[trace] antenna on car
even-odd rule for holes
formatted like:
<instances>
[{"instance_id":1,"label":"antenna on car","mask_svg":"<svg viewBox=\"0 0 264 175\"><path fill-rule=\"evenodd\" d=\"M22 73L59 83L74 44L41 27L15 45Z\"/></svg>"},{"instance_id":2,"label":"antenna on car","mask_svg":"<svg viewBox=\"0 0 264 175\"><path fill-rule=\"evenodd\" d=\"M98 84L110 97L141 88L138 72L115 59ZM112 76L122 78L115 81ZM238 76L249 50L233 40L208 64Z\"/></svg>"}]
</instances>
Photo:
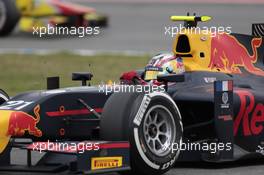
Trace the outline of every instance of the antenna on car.
<instances>
[{"instance_id":1,"label":"antenna on car","mask_svg":"<svg viewBox=\"0 0 264 175\"><path fill-rule=\"evenodd\" d=\"M187 16L172 16L169 18L173 21L184 21L184 26L187 28L197 27L197 23L200 22L207 22L211 20L213 18L209 16L196 16L196 13L192 14L194 15L192 16L191 17L188 11Z\"/></svg>"}]
</instances>

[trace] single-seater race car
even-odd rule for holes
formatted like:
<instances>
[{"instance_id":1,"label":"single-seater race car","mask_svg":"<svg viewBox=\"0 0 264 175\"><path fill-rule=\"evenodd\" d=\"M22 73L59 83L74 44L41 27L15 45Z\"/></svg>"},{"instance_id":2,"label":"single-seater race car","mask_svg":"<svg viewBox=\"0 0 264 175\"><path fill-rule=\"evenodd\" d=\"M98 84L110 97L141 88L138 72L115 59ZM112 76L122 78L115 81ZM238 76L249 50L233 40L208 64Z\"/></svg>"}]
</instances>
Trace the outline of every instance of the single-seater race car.
<instances>
[{"instance_id":1,"label":"single-seater race car","mask_svg":"<svg viewBox=\"0 0 264 175\"><path fill-rule=\"evenodd\" d=\"M59 0L0 0L0 36L5 36L10 34L18 23L19 29L24 32L32 32L38 28L50 26L67 27L105 27L108 25L108 17L105 15L97 13L95 9L91 7L82 6L72 3Z\"/></svg>"},{"instance_id":2,"label":"single-seater race car","mask_svg":"<svg viewBox=\"0 0 264 175\"><path fill-rule=\"evenodd\" d=\"M126 72L122 75L120 85L115 85L86 86L86 81L92 78L91 73L73 73L72 79L82 81L82 87L58 88L58 77L48 78L48 90L43 90L23 93L10 98L2 90L0 97L2 104L0 108L0 171L22 171L55 172L66 170L91 174L115 171L119 171L124 173L157 175L165 173L180 161L198 161L217 162L234 161L250 156L263 157L263 146L264 96L263 92L264 86L264 46L262 37L256 35L262 32L257 29L252 35L218 33L215 38L209 34L194 34L187 31L177 35L174 41L172 53L159 54L152 58L147 66L142 70ZM10 165L10 153L13 147L23 149L27 152L26 166ZM173 16L172 20L184 20L188 29L194 30L198 22L208 20L208 17L184 16ZM31 151L41 151L46 153L34 166L31 160ZM31 139L26 142L20 139Z\"/></svg>"}]
</instances>

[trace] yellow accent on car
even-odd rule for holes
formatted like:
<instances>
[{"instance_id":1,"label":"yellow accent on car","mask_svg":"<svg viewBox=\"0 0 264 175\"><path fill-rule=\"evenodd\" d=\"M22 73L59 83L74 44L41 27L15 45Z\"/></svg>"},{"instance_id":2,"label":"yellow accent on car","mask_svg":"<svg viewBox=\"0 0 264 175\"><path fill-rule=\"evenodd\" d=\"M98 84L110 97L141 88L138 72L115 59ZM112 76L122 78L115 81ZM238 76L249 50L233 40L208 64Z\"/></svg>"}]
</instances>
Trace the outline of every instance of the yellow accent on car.
<instances>
[{"instance_id":1,"label":"yellow accent on car","mask_svg":"<svg viewBox=\"0 0 264 175\"><path fill-rule=\"evenodd\" d=\"M174 40L172 48L174 54L179 56L182 57L186 72L187 71L201 71L205 70L209 71L208 66L210 62L211 54L211 42L212 36L211 38L211 33L205 34L202 33L204 32L199 32L195 33L195 28L192 29L181 31L181 34L178 34ZM185 47L184 46L185 43L181 43L179 39L180 35L185 35L188 39L188 41L190 48L189 52L181 52L176 49L178 44L183 44L181 47Z\"/></svg>"},{"instance_id":2,"label":"yellow accent on car","mask_svg":"<svg viewBox=\"0 0 264 175\"><path fill-rule=\"evenodd\" d=\"M19 10L21 13L25 11L30 11L33 7L33 2L34 4L33 0L16 0L16 5Z\"/></svg>"},{"instance_id":3,"label":"yellow accent on car","mask_svg":"<svg viewBox=\"0 0 264 175\"><path fill-rule=\"evenodd\" d=\"M11 137L7 135L8 131L9 123L9 121L11 114L13 111L3 110L1 111L0 112L0 154L4 151L9 142L10 138Z\"/></svg>"},{"instance_id":4,"label":"yellow accent on car","mask_svg":"<svg viewBox=\"0 0 264 175\"><path fill-rule=\"evenodd\" d=\"M55 24L62 24L67 22L68 21L67 17L61 16L53 16L55 17L51 17L50 20L51 21Z\"/></svg>"},{"instance_id":5,"label":"yellow accent on car","mask_svg":"<svg viewBox=\"0 0 264 175\"><path fill-rule=\"evenodd\" d=\"M29 17L22 17L19 22L19 27L21 31L28 32L32 32L33 30L33 28L43 27L46 25L40 20L35 18Z\"/></svg>"},{"instance_id":6,"label":"yellow accent on car","mask_svg":"<svg viewBox=\"0 0 264 175\"><path fill-rule=\"evenodd\" d=\"M101 16L95 13L91 13L84 15L84 19L87 20L98 20L102 18Z\"/></svg>"},{"instance_id":7,"label":"yellow accent on car","mask_svg":"<svg viewBox=\"0 0 264 175\"><path fill-rule=\"evenodd\" d=\"M52 6L47 2L49 1L44 0L40 0L36 1L32 0L16 0L16 4L18 9L19 9L22 16L24 16L39 17L50 16L58 14L58 13L57 9Z\"/></svg>"},{"instance_id":8,"label":"yellow accent on car","mask_svg":"<svg viewBox=\"0 0 264 175\"><path fill-rule=\"evenodd\" d=\"M212 19L212 17L208 16L201 16L201 20L202 22L206 22Z\"/></svg>"},{"instance_id":9,"label":"yellow accent on car","mask_svg":"<svg viewBox=\"0 0 264 175\"><path fill-rule=\"evenodd\" d=\"M169 18L173 21L194 21L195 20L195 16L172 16Z\"/></svg>"},{"instance_id":10,"label":"yellow accent on car","mask_svg":"<svg viewBox=\"0 0 264 175\"><path fill-rule=\"evenodd\" d=\"M107 85L112 86L113 85L113 81L112 80L108 80Z\"/></svg>"},{"instance_id":11,"label":"yellow accent on car","mask_svg":"<svg viewBox=\"0 0 264 175\"><path fill-rule=\"evenodd\" d=\"M169 18L173 21L196 21L194 20L198 17L194 16L172 16ZM200 18L202 22L206 22L212 19L211 18L210 16L201 16Z\"/></svg>"}]
</instances>

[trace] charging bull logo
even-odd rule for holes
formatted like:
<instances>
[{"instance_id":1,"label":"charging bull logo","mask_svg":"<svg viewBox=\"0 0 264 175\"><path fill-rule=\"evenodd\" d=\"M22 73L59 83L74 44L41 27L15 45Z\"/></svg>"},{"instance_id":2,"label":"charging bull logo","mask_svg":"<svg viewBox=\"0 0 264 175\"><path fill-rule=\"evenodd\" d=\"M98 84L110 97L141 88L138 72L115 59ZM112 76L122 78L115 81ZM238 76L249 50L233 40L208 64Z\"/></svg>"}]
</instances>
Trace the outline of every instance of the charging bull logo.
<instances>
[{"instance_id":1,"label":"charging bull logo","mask_svg":"<svg viewBox=\"0 0 264 175\"><path fill-rule=\"evenodd\" d=\"M264 71L254 66L254 63L256 63L258 58L257 48L261 47L262 42L262 38L253 38L251 41L251 46L253 53L251 56L245 46L240 43L234 36L227 34L220 34L213 38L212 37L211 50L211 60L209 66L210 69L216 69L221 71L225 71L231 73L241 73L239 66L243 67L249 72L257 75L264 76Z\"/></svg>"},{"instance_id":2,"label":"charging bull logo","mask_svg":"<svg viewBox=\"0 0 264 175\"><path fill-rule=\"evenodd\" d=\"M29 134L37 137L41 137L42 135L42 131L37 128L36 124L39 122L40 118L39 111L40 111L40 107L39 105L34 108L34 113L36 117L36 118L28 114L23 112L17 111L12 112L10 117L9 120L9 125L7 133L7 135L16 136L23 136L27 130Z\"/></svg>"}]
</instances>

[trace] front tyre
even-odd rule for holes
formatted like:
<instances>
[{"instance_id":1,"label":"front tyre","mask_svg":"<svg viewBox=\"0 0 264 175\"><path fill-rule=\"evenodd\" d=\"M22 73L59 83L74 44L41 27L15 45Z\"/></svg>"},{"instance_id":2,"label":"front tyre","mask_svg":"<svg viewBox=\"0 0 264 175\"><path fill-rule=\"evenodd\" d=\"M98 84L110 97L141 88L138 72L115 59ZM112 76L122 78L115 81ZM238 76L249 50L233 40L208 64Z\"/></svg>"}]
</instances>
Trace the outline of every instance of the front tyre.
<instances>
[{"instance_id":1,"label":"front tyre","mask_svg":"<svg viewBox=\"0 0 264 175\"><path fill-rule=\"evenodd\" d=\"M149 94L137 93L116 93L111 96L106 103L102 114L101 127L101 136L103 140L122 141L128 140L130 144L130 154L131 174L150 174L159 175L164 173L170 169L174 164L178 157L180 151L172 151L173 144L180 144L182 137L182 126L180 113L175 103L167 93L153 92Z\"/></svg>"}]
</instances>

